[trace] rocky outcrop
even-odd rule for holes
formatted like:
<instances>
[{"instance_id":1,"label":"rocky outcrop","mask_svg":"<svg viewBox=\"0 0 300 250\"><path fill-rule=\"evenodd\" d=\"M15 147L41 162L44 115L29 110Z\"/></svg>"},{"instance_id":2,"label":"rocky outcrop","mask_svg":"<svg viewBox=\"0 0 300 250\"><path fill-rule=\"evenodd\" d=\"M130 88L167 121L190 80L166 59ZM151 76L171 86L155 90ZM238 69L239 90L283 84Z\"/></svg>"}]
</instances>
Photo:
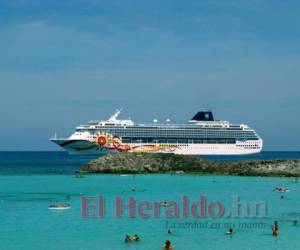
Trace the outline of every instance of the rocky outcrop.
<instances>
[{"instance_id":1,"label":"rocky outcrop","mask_svg":"<svg viewBox=\"0 0 300 250\"><path fill-rule=\"evenodd\" d=\"M124 153L108 154L95 160L93 160L80 170L81 173L116 173L120 174L125 173L171 173L180 172L200 174L240 175L243 176L300 176L300 160L253 160L245 161L227 162L211 161L203 159L199 157L191 156L168 154L146 154Z\"/></svg>"}]
</instances>

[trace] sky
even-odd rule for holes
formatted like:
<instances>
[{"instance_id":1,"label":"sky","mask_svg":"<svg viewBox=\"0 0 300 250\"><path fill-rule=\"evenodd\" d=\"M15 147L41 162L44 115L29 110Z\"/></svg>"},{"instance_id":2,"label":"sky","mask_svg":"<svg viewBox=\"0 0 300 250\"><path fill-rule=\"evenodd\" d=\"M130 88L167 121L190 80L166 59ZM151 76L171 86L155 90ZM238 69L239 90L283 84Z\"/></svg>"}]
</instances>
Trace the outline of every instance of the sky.
<instances>
[{"instance_id":1,"label":"sky","mask_svg":"<svg viewBox=\"0 0 300 250\"><path fill-rule=\"evenodd\" d=\"M300 150L300 83L300 2L288 0L253 0L249 1L225 0L192 0L188 1L168 0L159 1L127 0L72 0L68 1L36 0L0 0L0 150L8 151L27 150L60 150L48 140L56 132L59 137L68 137L77 125L91 120L106 119L118 108L123 107L123 118L131 117L135 122L150 122L155 118L162 122L169 118L174 122L186 122L200 109L212 109L215 118L244 123L255 129L264 140L264 150Z\"/></svg>"}]
</instances>

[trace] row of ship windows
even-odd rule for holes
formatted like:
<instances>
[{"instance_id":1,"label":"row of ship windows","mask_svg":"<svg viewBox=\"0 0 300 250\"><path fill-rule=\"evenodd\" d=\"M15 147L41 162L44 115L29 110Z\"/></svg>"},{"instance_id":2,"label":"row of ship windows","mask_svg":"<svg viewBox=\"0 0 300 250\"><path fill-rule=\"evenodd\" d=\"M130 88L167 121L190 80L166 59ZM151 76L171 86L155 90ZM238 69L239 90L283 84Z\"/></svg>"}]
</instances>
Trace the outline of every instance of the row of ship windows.
<instances>
[{"instance_id":1,"label":"row of ship windows","mask_svg":"<svg viewBox=\"0 0 300 250\"><path fill-rule=\"evenodd\" d=\"M246 148L259 148L261 147L257 144L238 144L237 147Z\"/></svg>"},{"instance_id":2,"label":"row of ship windows","mask_svg":"<svg viewBox=\"0 0 300 250\"><path fill-rule=\"evenodd\" d=\"M246 145L242 146L238 146L241 148L246 149L258 149L261 147L257 146L253 146Z\"/></svg>"},{"instance_id":3,"label":"row of ship windows","mask_svg":"<svg viewBox=\"0 0 300 250\"><path fill-rule=\"evenodd\" d=\"M130 134L126 133L111 133L109 134L117 135L125 137L154 137L152 136L161 137L182 137L180 138L187 137L201 137L199 138L208 137L221 137L226 138L230 137L241 138L247 138L251 137L255 138L258 136L251 134L252 135L242 134L226 134L222 135L218 134L177 134L179 135L173 134L146 134L134 133Z\"/></svg>"},{"instance_id":4,"label":"row of ship windows","mask_svg":"<svg viewBox=\"0 0 300 250\"><path fill-rule=\"evenodd\" d=\"M146 140L149 138L154 138L158 140L168 140L172 139L185 140L204 140L208 139L213 140L217 139L220 140L226 140L229 138L236 140L258 140L258 137L254 136L255 135L250 136L244 135L232 135L228 136L208 135L183 135L173 136L175 135L161 136L157 135L154 137L153 135L149 136L145 135L129 135L115 134L119 136L119 137L126 138L130 138L134 140L137 138L142 140Z\"/></svg>"},{"instance_id":5,"label":"row of ship windows","mask_svg":"<svg viewBox=\"0 0 300 250\"><path fill-rule=\"evenodd\" d=\"M235 133L240 134L253 134L253 132L251 131L205 131L201 130L197 131L184 131L186 130L180 131L133 131L115 130L102 130L105 131L115 133L126 133L130 134L134 133L147 134L181 134L185 133L190 134L200 134L198 133L205 134L231 134ZM89 130L89 132L94 132L93 130Z\"/></svg>"},{"instance_id":6,"label":"row of ship windows","mask_svg":"<svg viewBox=\"0 0 300 250\"><path fill-rule=\"evenodd\" d=\"M126 129L110 128L106 128L96 129L89 128L85 129L78 129L76 130L81 132L88 131L93 131L98 130L102 131L103 130L108 131L127 132L141 132L143 133L148 132L152 133L163 132L176 132L180 133L185 132L185 131L189 133L192 132L233 132L252 132L252 130L244 131L246 130L238 129L214 129L170 129Z\"/></svg>"},{"instance_id":7,"label":"row of ship windows","mask_svg":"<svg viewBox=\"0 0 300 250\"><path fill-rule=\"evenodd\" d=\"M188 127L179 127L181 128L175 127L170 126L172 125L165 127L156 127L136 126L132 126L128 127L124 126L116 126L112 125L110 126L106 125L105 128L103 127L105 126L99 126L97 125L96 124L95 129L116 129L139 130L144 130L142 131L149 130L153 131L158 130L165 130L165 129L169 130L184 129L189 129L187 130L194 129L205 129L209 130L213 129L220 130L240 130L244 129L239 126L232 126L228 127L218 126L201 126L197 125L197 127L192 127L194 126ZM85 129L90 129L88 128L94 129L90 127L91 123L90 125L80 125Z\"/></svg>"},{"instance_id":8,"label":"row of ship windows","mask_svg":"<svg viewBox=\"0 0 300 250\"><path fill-rule=\"evenodd\" d=\"M124 138L123 136L122 141L124 143L151 143L170 144L187 144L185 143L194 144L203 144L207 143L212 144L235 144L236 140L234 139L215 139L217 138L211 139L186 139L169 139L149 138Z\"/></svg>"},{"instance_id":9,"label":"row of ship windows","mask_svg":"<svg viewBox=\"0 0 300 250\"><path fill-rule=\"evenodd\" d=\"M236 132L228 133L220 133L216 132L214 133L212 132L208 133L200 132L187 133L183 131L177 133L173 133L169 131L153 133L143 132L135 132L117 131L112 130L108 131L98 131L104 133L106 132L112 134L117 134L121 136L132 136L130 137L137 136L141 136L145 137L150 136L177 136L211 136L226 137L230 136L239 137L256 137L256 135L252 132L248 133L246 132L240 133ZM94 133L94 131L89 131L90 133Z\"/></svg>"}]
</instances>

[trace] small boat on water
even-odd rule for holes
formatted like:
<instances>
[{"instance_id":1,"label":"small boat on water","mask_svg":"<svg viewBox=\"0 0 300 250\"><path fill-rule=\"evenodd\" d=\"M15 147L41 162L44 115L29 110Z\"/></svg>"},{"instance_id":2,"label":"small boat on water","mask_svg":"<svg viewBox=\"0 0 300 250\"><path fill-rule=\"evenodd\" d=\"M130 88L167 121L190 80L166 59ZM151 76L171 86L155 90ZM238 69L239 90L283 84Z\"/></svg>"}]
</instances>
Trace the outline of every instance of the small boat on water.
<instances>
[{"instance_id":1,"label":"small boat on water","mask_svg":"<svg viewBox=\"0 0 300 250\"><path fill-rule=\"evenodd\" d=\"M53 204L49 206L49 209L54 210L63 210L70 209L71 207L71 205L70 204L60 203L58 204Z\"/></svg>"},{"instance_id":2,"label":"small boat on water","mask_svg":"<svg viewBox=\"0 0 300 250\"><path fill-rule=\"evenodd\" d=\"M291 191L287 188L283 187L276 187L274 190L274 191L283 193L285 192L289 192Z\"/></svg>"},{"instance_id":3,"label":"small boat on water","mask_svg":"<svg viewBox=\"0 0 300 250\"><path fill-rule=\"evenodd\" d=\"M159 206L164 207L168 207L172 204L170 202L166 201L161 201L160 203L159 201Z\"/></svg>"}]
</instances>

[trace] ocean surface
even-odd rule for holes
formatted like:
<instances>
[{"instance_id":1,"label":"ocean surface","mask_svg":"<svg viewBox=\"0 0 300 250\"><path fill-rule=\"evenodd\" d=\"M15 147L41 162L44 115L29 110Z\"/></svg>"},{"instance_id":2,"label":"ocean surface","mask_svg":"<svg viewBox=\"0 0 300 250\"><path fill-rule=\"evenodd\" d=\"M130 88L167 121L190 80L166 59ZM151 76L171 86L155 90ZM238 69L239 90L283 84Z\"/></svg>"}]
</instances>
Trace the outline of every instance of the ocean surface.
<instances>
[{"instance_id":1,"label":"ocean surface","mask_svg":"<svg viewBox=\"0 0 300 250\"><path fill-rule=\"evenodd\" d=\"M245 177L176 175L88 175L78 179L73 173L95 156L70 156L63 152L0 152L0 249L114 249L162 249L165 240L169 239L176 249L300 249L300 225L293 225L293 220L300 220L300 182L293 178ZM300 159L300 152L264 152L258 155L239 157L210 157L208 159L232 161L243 159ZM50 210L49 205L68 202L72 207L67 210ZM125 234L136 234L140 236L140 242L124 243ZM276 219L279 225L279 237L272 236L271 226ZM116 198L125 206L121 209L123 213L119 219L116 214L118 206ZM289 192L279 193L272 190L278 186L288 187ZM157 206L161 201L169 201L169 207ZM233 235L229 237L226 233L228 227L233 227ZM130 198L132 202L131 210L127 207ZM201 206L191 206L194 201L196 205L201 200ZM135 217L131 219L130 212L135 213ZM183 199L189 200L185 206ZM169 227L173 233L167 234ZM105 204L99 202L99 196Z\"/></svg>"}]
</instances>

